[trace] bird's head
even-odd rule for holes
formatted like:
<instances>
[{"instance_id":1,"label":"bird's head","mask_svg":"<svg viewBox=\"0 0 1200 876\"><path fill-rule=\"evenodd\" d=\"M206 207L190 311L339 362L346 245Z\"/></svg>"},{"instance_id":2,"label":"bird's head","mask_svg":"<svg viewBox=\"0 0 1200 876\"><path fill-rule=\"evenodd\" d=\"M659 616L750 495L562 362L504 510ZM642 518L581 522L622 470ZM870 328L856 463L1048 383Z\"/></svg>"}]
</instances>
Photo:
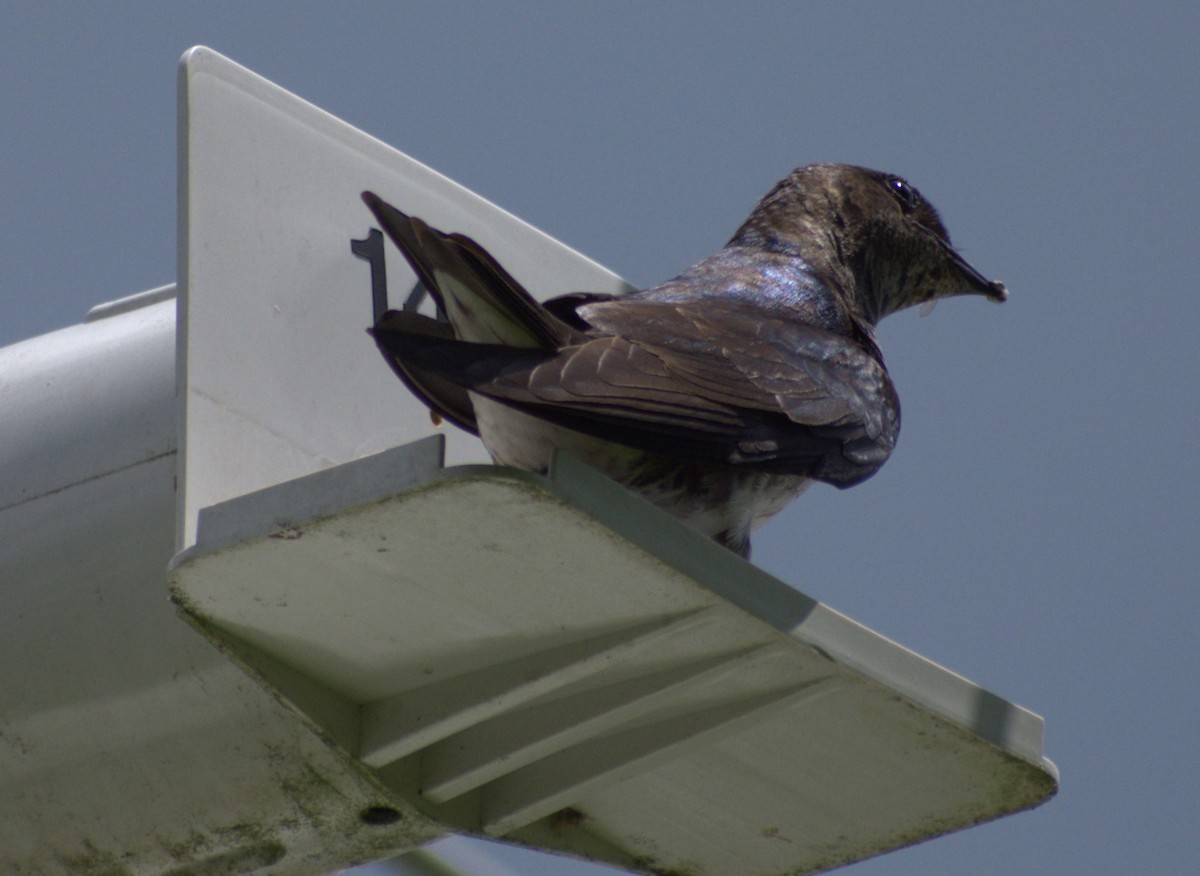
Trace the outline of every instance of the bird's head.
<instances>
[{"instance_id":1,"label":"bird's head","mask_svg":"<svg viewBox=\"0 0 1200 876\"><path fill-rule=\"evenodd\" d=\"M1002 282L987 280L954 249L936 209L900 176L848 165L818 164L796 169L764 197L730 243L757 246L798 256L871 323L901 309L956 295L981 294L994 301L1004 301L1008 294Z\"/></svg>"}]
</instances>

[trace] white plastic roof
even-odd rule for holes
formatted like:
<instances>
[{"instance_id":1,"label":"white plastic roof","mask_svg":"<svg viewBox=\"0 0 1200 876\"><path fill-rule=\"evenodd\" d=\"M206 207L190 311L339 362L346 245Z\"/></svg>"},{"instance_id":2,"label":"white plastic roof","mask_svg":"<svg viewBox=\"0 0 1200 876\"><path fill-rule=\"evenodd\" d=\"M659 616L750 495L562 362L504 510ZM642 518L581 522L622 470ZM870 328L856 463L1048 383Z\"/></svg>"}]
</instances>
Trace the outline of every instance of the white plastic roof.
<instances>
[{"instance_id":1,"label":"white plastic roof","mask_svg":"<svg viewBox=\"0 0 1200 876\"><path fill-rule=\"evenodd\" d=\"M215 506L201 513L198 544L176 560L174 591L186 610L282 691L403 799L453 828L588 856L640 870L711 875L815 872L1035 805L1056 791L1056 772L1042 755L1042 719L895 644L772 578L573 460L561 459L550 479L486 465L439 469L439 440L428 439Z\"/></svg>"}]
</instances>

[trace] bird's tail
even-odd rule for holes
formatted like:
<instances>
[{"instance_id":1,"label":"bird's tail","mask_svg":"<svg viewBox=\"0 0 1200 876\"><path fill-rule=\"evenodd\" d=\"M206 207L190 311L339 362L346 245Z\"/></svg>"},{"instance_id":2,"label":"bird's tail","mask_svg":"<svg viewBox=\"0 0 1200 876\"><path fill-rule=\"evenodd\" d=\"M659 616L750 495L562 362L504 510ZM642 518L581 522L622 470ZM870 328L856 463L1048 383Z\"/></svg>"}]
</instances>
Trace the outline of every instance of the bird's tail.
<instances>
[{"instance_id":1,"label":"bird's tail","mask_svg":"<svg viewBox=\"0 0 1200 876\"><path fill-rule=\"evenodd\" d=\"M395 208L370 191L361 196L427 289L447 316L457 338L462 341L535 349L555 349L569 339L572 329L542 306L482 247L470 238L460 234L447 234Z\"/></svg>"}]
</instances>

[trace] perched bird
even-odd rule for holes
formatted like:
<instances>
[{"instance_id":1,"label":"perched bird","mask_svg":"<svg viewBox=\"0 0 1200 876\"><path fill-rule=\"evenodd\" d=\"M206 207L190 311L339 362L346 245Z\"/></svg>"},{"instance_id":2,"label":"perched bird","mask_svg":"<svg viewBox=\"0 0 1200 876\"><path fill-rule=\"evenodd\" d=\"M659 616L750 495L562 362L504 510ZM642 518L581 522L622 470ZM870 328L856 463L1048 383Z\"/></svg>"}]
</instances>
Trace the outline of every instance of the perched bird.
<instances>
[{"instance_id":1,"label":"perched bird","mask_svg":"<svg viewBox=\"0 0 1200 876\"><path fill-rule=\"evenodd\" d=\"M748 556L751 530L786 505L816 479L844 489L867 479L883 465L895 446L900 424L899 403L872 330L879 319L895 311L954 295L975 293L1003 302L1006 288L983 277L954 250L936 210L902 177L852 166L819 163L795 170L767 193L724 248L663 284L626 295L575 293L539 303L480 245L464 235L444 233L392 207L368 191L362 197L443 311L448 323L410 312L388 311L371 332L394 371L434 412L479 436L497 463L544 472L555 447L569 452L742 556Z\"/></svg>"}]
</instances>

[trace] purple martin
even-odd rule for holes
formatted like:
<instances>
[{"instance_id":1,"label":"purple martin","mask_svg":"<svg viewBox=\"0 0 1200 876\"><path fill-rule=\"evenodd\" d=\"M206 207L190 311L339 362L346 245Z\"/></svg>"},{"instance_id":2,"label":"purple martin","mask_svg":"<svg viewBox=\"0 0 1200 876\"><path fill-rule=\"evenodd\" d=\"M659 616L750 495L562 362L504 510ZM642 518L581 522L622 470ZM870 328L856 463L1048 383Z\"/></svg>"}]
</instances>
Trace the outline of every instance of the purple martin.
<instances>
[{"instance_id":1,"label":"purple martin","mask_svg":"<svg viewBox=\"0 0 1200 876\"><path fill-rule=\"evenodd\" d=\"M575 292L539 303L479 243L461 234L440 231L365 192L364 200L442 310L448 323L403 310L384 313L371 332L392 369L434 413L479 436L497 463L544 473L554 448L562 448L744 557L749 555L750 532L817 480L846 489L872 476L893 452L900 426L899 402L872 330L879 319L904 308L959 294L978 294L1002 302L1008 295L1002 283L987 280L956 252L935 208L900 176L847 165L821 164L798 168L768 191L725 247L667 282L626 295Z\"/></svg>"}]
</instances>

